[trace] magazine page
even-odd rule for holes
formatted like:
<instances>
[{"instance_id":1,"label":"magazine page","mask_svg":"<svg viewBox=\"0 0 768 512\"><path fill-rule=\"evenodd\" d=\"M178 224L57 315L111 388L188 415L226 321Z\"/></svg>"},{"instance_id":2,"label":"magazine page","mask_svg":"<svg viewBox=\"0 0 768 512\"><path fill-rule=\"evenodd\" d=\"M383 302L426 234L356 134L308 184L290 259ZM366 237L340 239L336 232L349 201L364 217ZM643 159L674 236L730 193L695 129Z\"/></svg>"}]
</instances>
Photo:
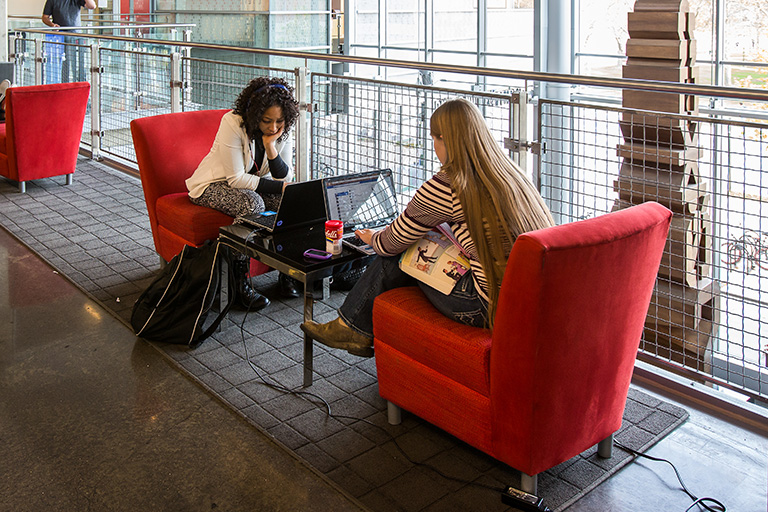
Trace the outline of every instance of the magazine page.
<instances>
[{"instance_id":1,"label":"magazine page","mask_svg":"<svg viewBox=\"0 0 768 512\"><path fill-rule=\"evenodd\" d=\"M448 235L437 230L432 230L425 234L422 238L403 253L400 262L400 267L404 272L429 285L444 294L450 294L457 281L470 269L469 261L460 251L458 245L454 243Z\"/></svg>"}]
</instances>

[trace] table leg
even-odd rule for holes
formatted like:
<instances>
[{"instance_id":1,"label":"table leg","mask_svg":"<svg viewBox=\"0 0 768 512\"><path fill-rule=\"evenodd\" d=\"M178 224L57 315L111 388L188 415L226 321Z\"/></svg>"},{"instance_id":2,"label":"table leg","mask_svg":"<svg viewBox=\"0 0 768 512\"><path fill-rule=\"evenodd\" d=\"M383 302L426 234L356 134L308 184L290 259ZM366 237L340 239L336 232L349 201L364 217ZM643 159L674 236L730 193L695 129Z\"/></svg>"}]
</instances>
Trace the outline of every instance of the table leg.
<instances>
[{"instance_id":1,"label":"table leg","mask_svg":"<svg viewBox=\"0 0 768 512\"><path fill-rule=\"evenodd\" d=\"M304 364L304 378L303 387L308 387L312 385L313 379L313 340L306 334L304 334L304 352L303 356ZM313 292L314 282L304 282L304 321L308 321L313 320L313 305L314 301Z\"/></svg>"}]
</instances>

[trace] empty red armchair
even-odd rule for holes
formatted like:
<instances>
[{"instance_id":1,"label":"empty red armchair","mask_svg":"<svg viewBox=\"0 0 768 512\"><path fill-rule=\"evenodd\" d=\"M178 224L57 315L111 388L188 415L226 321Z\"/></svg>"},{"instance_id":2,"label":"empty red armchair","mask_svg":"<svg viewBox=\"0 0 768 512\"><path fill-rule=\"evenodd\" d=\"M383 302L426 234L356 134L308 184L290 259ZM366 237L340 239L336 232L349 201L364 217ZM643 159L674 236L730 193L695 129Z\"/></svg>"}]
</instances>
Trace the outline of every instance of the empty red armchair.
<instances>
[{"instance_id":1,"label":"empty red armchair","mask_svg":"<svg viewBox=\"0 0 768 512\"><path fill-rule=\"evenodd\" d=\"M389 423L399 423L401 407L523 473L521 485L528 492L536 493L536 475L569 459L597 444L601 456L610 457L613 433L620 428L636 355L669 227L672 212L657 203L647 203L586 220L526 233L517 239L510 254L500 294L493 332L458 324L439 313L416 287L399 288L380 295L374 305L374 342L380 395L389 402Z\"/></svg>"},{"instance_id":2,"label":"empty red armchair","mask_svg":"<svg viewBox=\"0 0 768 512\"><path fill-rule=\"evenodd\" d=\"M135 119L130 124L141 180L155 246L162 261L168 262L187 245L198 247L208 240L218 238L220 226L233 224L233 217L213 209L193 204L189 199L185 180L191 176L212 145L222 117L229 110L204 110L159 115ZM271 268L252 259L251 274L255 275L271 270Z\"/></svg>"},{"instance_id":3,"label":"empty red armchair","mask_svg":"<svg viewBox=\"0 0 768 512\"><path fill-rule=\"evenodd\" d=\"M18 183L20 192L26 192L25 181L66 175L66 184L71 185L79 151L90 88L90 84L85 82L12 87L7 90L5 100L6 122L0 125L0 175Z\"/></svg>"}]
</instances>

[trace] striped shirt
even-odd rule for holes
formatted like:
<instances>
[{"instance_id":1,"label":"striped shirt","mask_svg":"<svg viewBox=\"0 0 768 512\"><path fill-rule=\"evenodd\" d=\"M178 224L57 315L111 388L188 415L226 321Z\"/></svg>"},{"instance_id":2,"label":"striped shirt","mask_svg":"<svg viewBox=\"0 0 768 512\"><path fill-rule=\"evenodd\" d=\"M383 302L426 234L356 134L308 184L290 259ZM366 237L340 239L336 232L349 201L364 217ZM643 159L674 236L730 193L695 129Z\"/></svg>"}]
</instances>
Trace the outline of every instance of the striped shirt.
<instances>
[{"instance_id":1,"label":"striped shirt","mask_svg":"<svg viewBox=\"0 0 768 512\"><path fill-rule=\"evenodd\" d=\"M428 231L444 222L448 223L460 245L470 257L471 270L478 294L488 302L488 288L486 278L478 258L475 244L470 235L458 197L452 190L450 179L445 171L439 171L419 188L400 216L386 228L373 235L371 245L377 253L383 256L395 256L403 252L417 241ZM508 254L512 244L505 252Z\"/></svg>"}]
</instances>

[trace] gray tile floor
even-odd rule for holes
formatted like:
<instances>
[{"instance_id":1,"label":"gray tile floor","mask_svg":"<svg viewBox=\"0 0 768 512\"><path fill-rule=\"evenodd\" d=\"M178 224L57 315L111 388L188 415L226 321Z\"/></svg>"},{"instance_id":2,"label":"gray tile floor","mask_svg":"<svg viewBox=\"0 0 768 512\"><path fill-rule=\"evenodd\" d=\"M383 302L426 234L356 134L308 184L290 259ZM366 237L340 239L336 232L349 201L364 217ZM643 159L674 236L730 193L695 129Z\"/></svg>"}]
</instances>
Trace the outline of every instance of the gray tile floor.
<instances>
[{"instance_id":1,"label":"gray tile floor","mask_svg":"<svg viewBox=\"0 0 768 512\"><path fill-rule=\"evenodd\" d=\"M291 388L300 386L300 301L275 301L265 312L244 318L242 313L234 313L224 331L198 349L193 358L186 349L173 346L162 347L166 354L214 393L234 406L236 411L337 482L374 510L432 510L503 509L496 494L443 480L430 471L406 462L388 436L394 433L412 457L427 459L453 475L497 486L514 481L515 473L412 417L397 433L386 424L376 387L373 361L317 349L315 365L320 377L312 390L333 404L334 412L370 420L376 427L363 422L346 427L346 420L328 418L319 407L273 391L260 384L250 365L243 358L246 346L261 372ZM1 181L3 225L37 250L57 268L123 319L157 266L138 180L81 158L73 187L64 187L54 179L30 183L28 198L13 192L13 184ZM730 482L725 494L748 506L765 507L766 438L694 411L693 418L654 447L653 452L670 446L672 454L707 463L715 468L708 475L696 468L694 479L720 490L722 481ZM567 510L653 510L662 502L686 509L688 501L660 468L641 462L630 465ZM748 462L744 470L726 471L713 462L708 449L715 447L719 453ZM327 303L319 303L316 312L329 318L342 295L334 294ZM274 297L274 275L266 274L257 281L263 292ZM708 440L692 456L686 442L691 438ZM246 331L246 344L241 338L241 322ZM719 431L712 437L710 424ZM684 435L684 443L673 441Z\"/></svg>"}]
</instances>

